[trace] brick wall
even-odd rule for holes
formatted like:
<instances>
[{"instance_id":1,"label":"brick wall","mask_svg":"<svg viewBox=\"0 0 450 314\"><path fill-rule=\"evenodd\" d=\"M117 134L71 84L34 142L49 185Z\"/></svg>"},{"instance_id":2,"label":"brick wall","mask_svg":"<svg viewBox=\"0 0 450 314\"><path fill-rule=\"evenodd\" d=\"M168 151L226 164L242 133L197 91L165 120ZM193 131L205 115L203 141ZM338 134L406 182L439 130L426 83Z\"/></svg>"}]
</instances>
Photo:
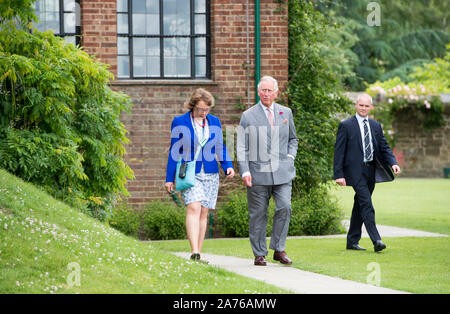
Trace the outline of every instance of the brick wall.
<instances>
[{"instance_id":1,"label":"brick wall","mask_svg":"<svg viewBox=\"0 0 450 314\"><path fill-rule=\"evenodd\" d=\"M450 95L441 95L445 104L444 118L445 122L444 126L431 130L424 130L421 123L413 116L406 114L396 116L394 124L394 129L397 135L396 150L400 157L398 161L402 166L402 177L413 177L430 178L443 177L443 168L450 166Z\"/></svg>"},{"instance_id":2,"label":"brick wall","mask_svg":"<svg viewBox=\"0 0 450 314\"><path fill-rule=\"evenodd\" d=\"M236 104L247 105L247 77L246 54L247 41L246 26L246 8L244 0L211 0L211 81L155 81L117 80L111 84L113 89L122 91L131 97L133 105L132 112L121 117L129 133L128 138L132 141L127 147L126 161L134 171L136 179L128 182L128 189L131 194L128 201L139 206L156 199L167 199L168 196L164 189L166 166L170 141L170 125L173 118L186 112L181 106L195 88L202 87L212 92L216 99L216 106L211 113L220 118L224 128L238 125L241 111L236 108ZM288 77L288 36L287 5L281 5L275 0L261 0L261 75L273 75L279 82L281 92L285 89ZM82 44L88 53L95 55L103 62L110 64L112 73L117 74L116 45L116 29L115 0L90 0L82 1ZM249 32L250 62L249 66L250 84L250 105L254 103L255 98L254 65L255 52L254 45L254 1L249 1ZM226 184L241 184L237 178ZM221 194L225 191L221 182Z\"/></svg>"},{"instance_id":3,"label":"brick wall","mask_svg":"<svg viewBox=\"0 0 450 314\"><path fill-rule=\"evenodd\" d=\"M116 7L116 0L80 0L81 14L81 23L82 45L87 53L96 57L102 62L110 65L110 71L115 74L117 73L117 44Z\"/></svg>"}]
</instances>

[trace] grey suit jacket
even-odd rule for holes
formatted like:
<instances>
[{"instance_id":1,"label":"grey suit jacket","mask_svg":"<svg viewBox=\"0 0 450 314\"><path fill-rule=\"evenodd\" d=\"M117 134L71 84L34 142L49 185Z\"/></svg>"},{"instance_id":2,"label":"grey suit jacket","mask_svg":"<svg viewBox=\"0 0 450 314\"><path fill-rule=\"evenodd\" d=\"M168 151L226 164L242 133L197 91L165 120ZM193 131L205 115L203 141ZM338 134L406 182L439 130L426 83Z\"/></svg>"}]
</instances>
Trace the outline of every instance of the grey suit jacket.
<instances>
[{"instance_id":1,"label":"grey suit jacket","mask_svg":"<svg viewBox=\"0 0 450 314\"><path fill-rule=\"evenodd\" d=\"M244 112L243 112L237 134L237 157L241 175L249 171L252 177L252 185L278 185L287 183L293 180L296 176L294 160L286 155L291 155L295 158L297 153L298 141L292 113L290 108L274 103L274 122L275 128L272 130L265 113L259 102Z\"/></svg>"}]
</instances>

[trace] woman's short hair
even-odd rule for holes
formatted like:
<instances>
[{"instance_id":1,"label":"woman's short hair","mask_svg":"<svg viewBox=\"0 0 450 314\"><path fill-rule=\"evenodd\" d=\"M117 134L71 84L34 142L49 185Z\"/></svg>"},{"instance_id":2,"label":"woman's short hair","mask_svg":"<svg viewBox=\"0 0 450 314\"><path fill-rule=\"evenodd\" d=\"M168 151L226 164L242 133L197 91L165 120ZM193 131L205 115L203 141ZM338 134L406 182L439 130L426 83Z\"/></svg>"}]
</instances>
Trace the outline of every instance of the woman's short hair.
<instances>
[{"instance_id":1,"label":"woman's short hair","mask_svg":"<svg viewBox=\"0 0 450 314\"><path fill-rule=\"evenodd\" d=\"M208 106L212 108L215 104L214 102L214 98L211 93L206 90L202 88L197 88L199 89L195 89L191 96L189 100L184 103L184 107L189 110L193 110L193 108L197 105L199 101L204 101Z\"/></svg>"}]
</instances>

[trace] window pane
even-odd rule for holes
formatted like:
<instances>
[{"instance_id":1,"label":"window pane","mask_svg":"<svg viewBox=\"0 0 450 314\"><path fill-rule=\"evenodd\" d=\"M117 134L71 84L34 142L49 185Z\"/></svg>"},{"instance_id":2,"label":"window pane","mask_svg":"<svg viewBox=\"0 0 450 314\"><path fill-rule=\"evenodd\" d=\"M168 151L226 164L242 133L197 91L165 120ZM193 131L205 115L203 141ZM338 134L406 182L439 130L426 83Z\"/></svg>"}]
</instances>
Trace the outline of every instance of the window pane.
<instances>
[{"instance_id":1,"label":"window pane","mask_svg":"<svg viewBox=\"0 0 450 314\"><path fill-rule=\"evenodd\" d=\"M45 11L48 12L52 11L55 12L59 12L59 0L45 0Z\"/></svg>"},{"instance_id":2,"label":"window pane","mask_svg":"<svg viewBox=\"0 0 450 314\"><path fill-rule=\"evenodd\" d=\"M159 35L160 33L160 29L159 14L147 14L146 17L146 34L154 35L157 34Z\"/></svg>"},{"instance_id":3,"label":"window pane","mask_svg":"<svg viewBox=\"0 0 450 314\"><path fill-rule=\"evenodd\" d=\"M64 39L67 43L71 43L75 45L76 45L76 37L74 36L65 36Z\"/></svg>"},{"instance_id":4,"label":"window pane","mask_svg":"<svg viewBox=\"0 0 450 314\"><path fill-rule=\"evenodd\" d=\"M190 35L190 1L170 0L164 0L164 34L169 35Z\"/></svg>"},{"instance_id":5,"label":"window pane","mask_svg":"<svg viewBox=\"0 0 450 314\"><path fill-rule=\"evenodd\" d=\"M146 15L144 14L134 14L132 15L133 21L133 34L145 34L146 32Z\"/></svg>"},{"instance_id":6,"label":"window pane","mask_svg":"<svg viewBox=\"0 0 450 314\"><path fill-rule=\"evenodd\" d=\"M123 54L127 55L129 54L129 50L128 39L127 37L118 37L117 41L118 45L118 54Z\"/></svg>"},{"instance_id":7,"label":"window pane","mask_svg":"<svg viewBox=\"0 0 450 314\"><path fill-rule=\"evenodd\" d=\"M135 57L137 56L133 57L133 73L134 77L145 77L146 75L146 67L147 69L146 62L146 58L144 57Z\"/></svg>"},{"instance_id":8,"label":"window pane","mask_svg":"<svg viewBox=\"0 0 450 314\"><path fill-rule=\"evenodd\" d=\"M150 77L159 77L160 75L160 58L159 56L157 57L147 57L147 76Z\"/></svg>"},{"instance_id":9,"label":"window pane","mask_svg":"<svg viewBox=\"0 0 450 314\"><path fill-rule=\"evenodd\" d=\"M206 55L206 38L196 38L195 41L195 55Z\"/></svg>"},{"instance_id":10,"label":"window pane","mask_svg":"<svg viewBox=\"0 0 450 314\"><path fill-rule=\"evenodd\" d=\"M45 11L45 4L44 0L37 0L34 5L36 11Z\"/></svg>"},{"instance_id":11,"label":"window pane","mask_svg":"<svg viewBox=\"0 0 450 314\"><path fill-rule=\"evenodd\" d=\"M117 12L128 12L128 0L117 0Z\"/></svg>"},{"instance_id":12,"label":"window pane","mask_svg":"<svg viewBox=\"0 0 450 314\"><path fill-rule=\"evenodd\" d=\"M195 13L206 13L206 9L205 0L195 0Z\"/></svg>"},{"instance_id":13,"label":"window pane","mask_svg":"<svg viewBox=\"0 0 450 314\"><path fill-rule=\"evenodd\" d=\"M160 10L159 9L159 0L146 0L146 13L148 13L159 14Z\"/></svg>"},{"instance_id":14,"label":"window pane","mask_svg":"<svg viewBox=\"0 0 450 314\"><path fill-rule=\"evenodd\" d=\"M190 38L170 38L168 39L164 39L164 65L165 77L190 77Z\"/></svg>"},{"instance_id":15,"label":"window pane","mask_svg":"<svg viewBox=\"0 0 450 314\"><path fill-rule=\"evenodd\" d=\"M45 30L53 30L55 34L59 34L60 33L59 20L59 13L45 13L44 17L45 19Z\"/></svg>"},{"instance_id":16,"label":"window pane","mask_svg":"<svg viewBox=\"0 0 450 314\"><path fill-rule=\"evenodd\" d=\"M127 56L118 56L118 77L121 78L125 78L129 77L129 57Z\"/></svg>"},{"instance_id":17,"label":"window pane","mask_svg":"<svg viewBox=\"0 0 450 314\"><path fill-rule=\"evenodd\" d=\"M138 56L142 56L146 55L146 39L144 38L133 38L133 55Z\"/></svg>"},{"instance_id":18,"label":"window pane","mask_svg":"<svg viewBox=\"0 0 450 314\"><path fill-rule=\"evenodd\" d=\"M76 7L75 0L64 0L64 11L70 11L74 12L76 11Z\"/></svg>"},{"instance_id":19,"label":"window pane","mask_svg":"<svg viewBox=\"0 0 450 314\"><path fill-rule=\"evenodd\" d=\"M160 39L158 38L148 38L147 40L146 38L147 50L147 55L150 56L160 56Z\"/></svg>"},{"instance_id":20,"label":"window pane","mask_svg":"<svg viewBox=\"0 0 450 314\"><path fill-rule=\"evenodd\" d=\"M195 15L195 34L206 34L206 15L202 14L200 15Z\"/></svg>"},{"instance_id":21,"label":"window pane","mask_svg":"<svg viewBox=\"0 0 450 314\"><path fill-rule=\"evenodd\" d=\"M76 23L76 17L75 13L67 13L65 14L64 15L64 32L67 33L75 33L76 31L76 27L75 29Z\"/></svg>"},{"instance_id":22,"label":"window pane","mask_svg":"<svg viewBox=\"0 0 450 314\"><path fill-rule=\"evenodd\" d=\"M146 1L144 0L133 0L132 3L132 13L146 13Z\"/></svg>"},{"instance_id":23,"label":"window pane","mask_svg":"<svg viewBox=\"0 0 450 314\"><path fill-rule=\"evenodd\" d=\"M45 31L45 13L43 13L37 12L36 15L38 19L38 21L37 25L35 25L38 31L43 32Z\"/></svg>"},{"instance_id":24,"label":"window pane","mask_svg":"<svg viewBox=\"0 0 450 314\"><path fill-rule=\"evenodd\" d=\"M195 66L196 71L195 76L198 77L205 77L206 75L206 57L196 57L195 60L196 63Z\"/></svg>"},{"instance_id":25,"label":"window pane","mask_svg":"<svg viewBox=\"0 0 450 314\"><path fill-rule=\"evenodd\" d=\"M117 25L118 33L124 34L128 34L128 15L126 14L118 14L117 17Z\"/></svg>"}]
</instances>

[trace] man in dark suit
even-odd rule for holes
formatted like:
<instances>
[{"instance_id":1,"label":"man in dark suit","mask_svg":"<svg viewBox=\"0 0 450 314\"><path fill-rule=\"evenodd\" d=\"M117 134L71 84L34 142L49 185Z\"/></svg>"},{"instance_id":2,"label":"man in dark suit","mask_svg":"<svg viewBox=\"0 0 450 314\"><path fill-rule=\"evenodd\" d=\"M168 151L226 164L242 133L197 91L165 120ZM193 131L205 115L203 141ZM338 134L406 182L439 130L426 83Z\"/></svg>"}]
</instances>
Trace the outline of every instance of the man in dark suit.
<instances>
[{"instance_id":1,"label":"man in dark suit","mask_svg":"<svg viewBox=\"0 0 450 314\"><path fill-rule=\"evenodd\" d=\"M375 213L371 198L376 182L393 181L391 169L396 176L401 172L395 157L385 139L382 128L379 122L368 118L369 113L373 109L371 96L367 94L361 94L355 103L356 111L355 116L343 121L339 125L336 139L334 155L334 178L337 184L344 186L352 186L355 192L354 202L347 240L347 249L356 250L366 250L358 245L361 237L361 230L363 222L374 245L375 253L385 249L386 245L382 242L375 223Z\"/></svg>"}]
</instances>

